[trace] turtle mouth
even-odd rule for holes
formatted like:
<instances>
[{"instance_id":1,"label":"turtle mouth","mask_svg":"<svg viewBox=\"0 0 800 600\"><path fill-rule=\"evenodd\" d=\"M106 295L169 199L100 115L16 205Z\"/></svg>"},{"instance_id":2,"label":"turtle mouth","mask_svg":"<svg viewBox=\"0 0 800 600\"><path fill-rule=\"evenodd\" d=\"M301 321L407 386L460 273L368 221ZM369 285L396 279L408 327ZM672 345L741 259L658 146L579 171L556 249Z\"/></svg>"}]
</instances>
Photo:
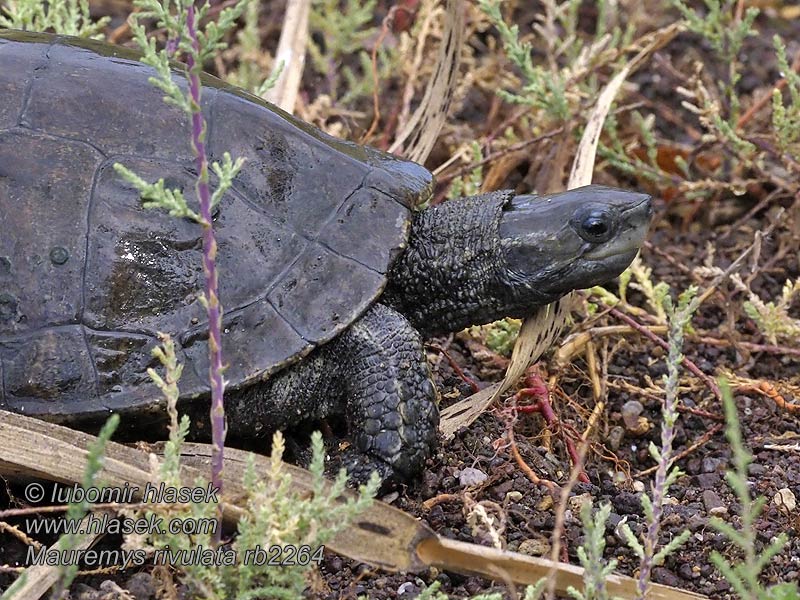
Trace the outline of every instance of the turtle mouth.
<instances>
[{"instance_id":1,"label":"turtle mouth","mask_svg":"<svg viewBox=\"0 0 800 600\"><path fill-rule=\"evenodd\" d=\"M629 262L634 259L645 239L653 212L651 199L649 195L641 194L639 198L629 207L621 211L618 231L608 242L598 245L587 244L581 258L592 261L601 261L612 258L623 258Z\"/></svg>"}]
</instances>

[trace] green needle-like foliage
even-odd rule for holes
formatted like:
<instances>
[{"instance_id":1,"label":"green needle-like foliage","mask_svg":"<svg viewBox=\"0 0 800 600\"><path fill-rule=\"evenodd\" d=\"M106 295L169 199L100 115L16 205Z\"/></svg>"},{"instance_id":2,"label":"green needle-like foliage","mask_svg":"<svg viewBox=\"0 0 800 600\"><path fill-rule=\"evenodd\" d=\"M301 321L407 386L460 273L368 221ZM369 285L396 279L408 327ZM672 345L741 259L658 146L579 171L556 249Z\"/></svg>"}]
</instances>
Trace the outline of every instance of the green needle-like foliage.
<instances>
[{"instance_id":1,"label":"green needle-like foliage","mask_svg":"<svg viewBox=\"0 0 800 600\"><path fill-rule=\"evenodd\" d=\"M688 539L690 532L686 530L658 549L660 524L667 491L683 473L676 467L671 467L676 423L678 416L677 408L679 383L679 368L683 358L682 353L684 335L700 302L696 295L696 288L692 286L681 294L675 307L670 296L664 296L664 308L669 321L669 350L667 360L668 373L665 383L665 398L662 410L661 447L651 443L649 449L651 455L657 464L656 474L651 487L651 494L642 494L641 501L647 526L640 542L626 524L619 528L630 547L640 559L637 599L642 600L647 597L652 569L662 564L668 555L674 552Z\"/></svg>"},{"instance_id":2,"label":"green needle-like foliage","mask_svg":"<svg viewBox=\"0 0 800 600\"><path fill-rule=\"evenodd\" d=\"M118 414L113 414L107 420L95 440L89 445L87 455L87 462L81 487L85 490L104 487L98 476L103 467L103 462L105 458L105 447L119 424L120 418ZM84 499L70 503L64 517L67 521L78 522L87 514L91 506L87 500ZM61 576L56 588L60 590L67 590L78 573L79 565L75 564L61 566ZM66 534L66 542L63 547L66 550L73 548L78 544L75 534Z\"/></svg>"},{"instance_id":3,"label":"green needle-like foliage","mask_svg":"<svg viewBox=\"0 0 800 600\"><path fill-rule=\"evenodd\" d=\"M741 508L741 528L737 529L729 523L716 517L710 519L709 524L723 534L741 551L743 558L742 562L735 563L714 550L709 557L733 588L741 600L773 600L779 598L798 598L798 589L796 584L782 584L768 588L759 581L762 572L772 559L781 552L788 541L787 533L782 533L763 549L757 546L757 521L761 514L766 503L766 499L762 497L753 500L748 485L748 469L752 461L752 456L746 447L742 438L741 429L736 408L728 382L723 379L720 384L726 419L726 436L733 453L733 469L726 472L726 480L733 491Z\"/></svg>"},{"instance_id":4,"label":"green needle-like foliage","mask_svg":"<svg viewBox=\"0 0 800 600\"><path fill-rule=\"evenodd\" d=\"M500 8L501 4L498 0L478 0L479 7L489 18L500 34L504 49L510 61L520 70L524 84L520 94L498 89L497 94L509 103L526 104L544 110L551 119L558 122L566 121L571 114L565 91L565 81L560 74L533 63L532 54L532 44L519 40L519 27L515 25L509 26L502 17Z\"/></svg>"},{"instance_id":5,"label":"green needle-like foliage","mask_svg":"<svg viewBox=\"0 0 800 600\"><path fill-rule=\"evenodd\" d=\"M6 28L40 32L51 31L61 34L96 39L102 38L102 30L109 21L109 17L104 17L96 21L91 18L88 0L61 0L46 2L39 0L7 0L0 5L0 27Z\"/></svg>"},{"instance_id":6,"label":"green needle-like foliage","mask_svg":"<svg viewBox=\"0 0 800 600\"><path fill-rule=\"evenodd\" d=\"M424 590L418 595L416 600L450 600L449 596L439 591L440 583L436 581ZM539 600L543 595L546 579L541 579L537 584L526 587L524 594L518 597L522 600ZM500 593L489 593L487 594L481 594L469 597L467 600L504 600L505 596Z\"/></svg>"},{"instance_id":7,"label":"green needle-like foliage","mask_svg":"<svg viewBox=\"0 0 800 600\"><path fill-rule=\"evenodd\" d=\"M777 55L778 66L787 84L789 103L784 105L783 95L779 89L773 91L772 106L773 110L772 121L780 149L790 154L796 160L800 159L800 149L797 144L800 139L800 76L789 64L787 57L785 44L781 38L776 35L773 40Z\"/></svg>"},{"instance_id":8,"label":"green needle-like foliage","mask_svg":"<svg viewBox=\"0 0 800 600\"><path fill-rule=\"evenodd\" d=\"M585 538L583 545L579 547L577 551L580 562L584 569L584 591L582 592L571 587L568 590L569 595L576 600L608 600L609 596L606 587L606 580L613 572L617 565L617 561L613 559L607 562L604 557L606 524L611 512L611 505L607 503L602 504L596 512L592 515L592 505L589 501L581 506L580 516L582 521Z\"/></svg>"}]
</instances>

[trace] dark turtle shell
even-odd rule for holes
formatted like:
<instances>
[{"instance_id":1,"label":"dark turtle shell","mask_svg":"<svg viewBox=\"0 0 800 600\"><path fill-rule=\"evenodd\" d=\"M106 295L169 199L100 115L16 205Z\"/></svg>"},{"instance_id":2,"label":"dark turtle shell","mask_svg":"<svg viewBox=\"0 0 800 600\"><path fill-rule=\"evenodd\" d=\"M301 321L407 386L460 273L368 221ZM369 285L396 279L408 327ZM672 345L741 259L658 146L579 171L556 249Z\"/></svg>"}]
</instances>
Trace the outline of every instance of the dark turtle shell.
<instances>
[{"instance_id":1,"label":"dark turtle shell","mask_svg":"<svg viewBox=\"0 0 800 600\"><path fill-rule=\"evenodd\" d=\"M143 210L137 192L117 175L112 165L118 161L150 181L162 178L192 199L195 172L187 116L161 99L163 94L148 82L155 70L136 61L136 53L100 43L41 34L6 32L0 34L0 407L50 418L98 417L109 411L156 409L161 400L147 373L159 330L173 335L184 371L180 385L183 398L207 393L206 314L198 296L203 288L201 227L156 210ZM208 122L207 143L212 159L219 160L225 150L248 160L221 204L215 222L219 245L220 295L225 309L224 336L225 376L231 387L241 387L270 375L340 333L372 304L385 286L387 269L407 242L411 207L430 187L431 175L419 165L330 137L257 98L210 76L204 78L203 110ZM184 75L176 71L175 77L185 89Z\"/></svg>"}]
</instances>

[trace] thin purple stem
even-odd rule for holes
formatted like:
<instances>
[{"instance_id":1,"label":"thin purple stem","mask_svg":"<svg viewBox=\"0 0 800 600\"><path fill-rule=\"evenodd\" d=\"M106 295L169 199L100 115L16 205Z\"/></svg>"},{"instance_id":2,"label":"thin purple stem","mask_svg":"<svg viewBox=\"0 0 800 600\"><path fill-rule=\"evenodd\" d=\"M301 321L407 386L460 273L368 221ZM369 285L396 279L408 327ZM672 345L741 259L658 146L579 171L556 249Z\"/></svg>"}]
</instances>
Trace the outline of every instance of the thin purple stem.
<instances>
[{"instance_id":1,"label":"thin purple stem","mask_svg":"<svg viewBox=\"0 0 800 600\"><path fill-rule=\"evenodd\" d=\"M198 173L196 188L203 228L203 264L209 328L209 377L212 399L210 416L212 431L212 445L211 476L212 484L222 492L225 427L223 364L221 334L222 309L218 295L218 278L216 264L217 244L211 216L211 194L209 185L208 160L205 143L206 123L201 111L201 85L199 76L201 65L197 64L196 57L200 56L200 49L196 30L194 5L189 5L187 12L186 25L193 52L187 53L186 59L188 70L189 89L191 98L192 142ZM219 543L222 529L218 526L215 530L215 543Z\"/></svg>"}]
</instances>

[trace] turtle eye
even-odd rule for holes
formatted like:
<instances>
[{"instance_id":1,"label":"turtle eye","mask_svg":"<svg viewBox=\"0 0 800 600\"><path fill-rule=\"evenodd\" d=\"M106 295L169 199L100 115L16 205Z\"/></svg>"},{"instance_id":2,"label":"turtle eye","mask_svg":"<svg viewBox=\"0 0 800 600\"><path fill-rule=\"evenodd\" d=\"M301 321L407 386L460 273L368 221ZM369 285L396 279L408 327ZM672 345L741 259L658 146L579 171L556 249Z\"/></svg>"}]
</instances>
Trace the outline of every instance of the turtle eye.
<instances>
[{"instance_id":1,"label":"turtle eye","mask_svg":"<svg viewBox=\"0 0 800 600\"><path fill-rule=\"evenodd\" d=\"M603 243L609 240L612 235L612 220L610 215L603 211L592 211L581 220L578 234L586 241L592 243Z\"/></svg>"}]
</instances>

